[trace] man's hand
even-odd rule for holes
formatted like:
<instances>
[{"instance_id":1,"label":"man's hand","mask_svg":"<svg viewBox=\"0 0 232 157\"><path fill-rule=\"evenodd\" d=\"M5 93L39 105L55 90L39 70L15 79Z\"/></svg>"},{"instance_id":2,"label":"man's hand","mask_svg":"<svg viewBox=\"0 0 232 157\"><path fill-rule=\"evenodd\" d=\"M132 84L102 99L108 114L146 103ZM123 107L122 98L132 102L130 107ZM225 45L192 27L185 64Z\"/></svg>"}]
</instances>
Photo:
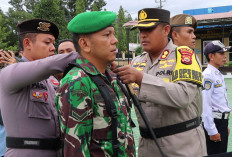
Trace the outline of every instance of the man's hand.
<instances>
[{"instance_id":1,"label":"man's hand","mask_svg":"<svg viewBox=\"0 0 232 157\"><path fill-rule=\"evenodd\" d=\"M221 138L220 133L216 133L218 134L212 135L210 136L210 140L216 142L220 142L221 140Z\"/></svg>"},{"instance_id":2,"label":"man's hand","mask_svg":"<svg viewBox=\"0 0 232 157\"><path fill-rule=\"evenodd\" d=\"M143 72L137 70L129 65L121 67L120 67L114 70L113 72L115 72L119 77L120 75L120 80L125 84L133 83L137 83L140 87L142 80L143 76Z\"/></svg>"},{"instance_id":3,"label":"man's hand","mask_svg":"<svg viewBox=\"0 0 232 157\"><path fill-rule=\"evenodd\" d=\"M113 71L116 69L117 65L116 61L113 61L110 65L110 69Z\"/></svg>"},{"instance_id":4,"label":"man's hand","mask_svg":"<svg viewBox=\"0 0 232 157\"><path fill-rule=\"evenodd\" d=\"M5 63L9 65L10 64L17 63L17 60L15 59L15 55L13 51L8 50L8 52L4 51L5 50L0 50L0 55L1 55L0 59L0 63Z\"/></svg>"}]
</instances>

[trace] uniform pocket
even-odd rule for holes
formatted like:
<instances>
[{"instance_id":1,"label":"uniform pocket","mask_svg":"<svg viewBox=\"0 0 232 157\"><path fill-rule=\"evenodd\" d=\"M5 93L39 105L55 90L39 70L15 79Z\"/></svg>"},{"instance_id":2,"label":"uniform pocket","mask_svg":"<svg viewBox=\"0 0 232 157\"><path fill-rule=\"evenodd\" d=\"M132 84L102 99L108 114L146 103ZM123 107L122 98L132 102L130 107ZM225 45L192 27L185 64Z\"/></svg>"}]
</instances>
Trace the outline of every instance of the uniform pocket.
<instances>
[{"instance_id":1,"label":"uniform pocket","mask_svg":"<svg viewBox=\"0 0 232 157\"><path fill-rule=\"evenodd\" d=\"M29 110L28 117L33 118L47 119L51 119L51 113L49 105L47 102L48 96L48 94L46 90L34 89L33 88L30 92L30 99Z\"/></svg>"}]
</instances>

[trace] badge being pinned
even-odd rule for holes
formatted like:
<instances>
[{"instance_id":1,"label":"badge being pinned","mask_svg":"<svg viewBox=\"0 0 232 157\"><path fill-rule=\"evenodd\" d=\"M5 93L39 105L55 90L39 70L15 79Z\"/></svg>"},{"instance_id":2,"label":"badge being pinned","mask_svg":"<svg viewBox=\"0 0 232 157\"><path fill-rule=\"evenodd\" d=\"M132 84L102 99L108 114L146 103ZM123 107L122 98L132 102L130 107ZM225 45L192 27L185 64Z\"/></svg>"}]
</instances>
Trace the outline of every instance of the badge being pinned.
<instances>
[{"instance_id":1,"label":"badge being pinned","mask_svg":"<svg viewBox=\"0 0 232 157\"><path fill-rule=\"evenodd\" d=\"M192 57L194 53L195 52L191 49L187 47L179 47L178 46L177 51L179 51L181 55L181 61L183 64L190 65L192 64Z\"/></svg>"},{"instance_id":2,"label":"badge being pinned","mask_svg":"<svg viewBox=\"0 0 232 157\"><path fill-rule=\"evenodd\" d=\"M51 79L52 84L57 85L59 85L59 82L54 79Z\"/></svg>"},{"instance_id":3,"label":"badge being pinned","mask_svg":"<svg viewBox=\"0 0 232 157\"><path fill-rule=\"evenodd\" d=\"M42 97L42 94L41 93L37 91L38 92L34 92L32 95L34 95L32 96L38 99Z\"/></svg>"}]
</instances>

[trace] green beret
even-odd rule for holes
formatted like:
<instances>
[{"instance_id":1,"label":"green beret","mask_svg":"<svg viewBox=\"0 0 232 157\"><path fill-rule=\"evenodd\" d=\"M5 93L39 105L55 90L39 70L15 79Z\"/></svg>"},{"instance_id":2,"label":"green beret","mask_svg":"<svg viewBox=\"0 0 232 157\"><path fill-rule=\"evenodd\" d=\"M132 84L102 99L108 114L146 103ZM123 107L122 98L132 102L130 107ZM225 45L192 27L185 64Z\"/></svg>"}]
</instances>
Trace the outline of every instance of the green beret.
<instances>
[{"instance_id":1,"label":"green beret","mask_svg":"<svg viewBox=\"0 0 232 157\"><path fill-rule=\"evenodd\" d=\"M117 16L115 13L108 11L94 11L92 12L87 12L81 13L76 16L68 23L68 27L67 27L70 32L80 34L84 34L96 32L105 28L111 25L115 20Z\"/></svg>"}]
</instances>

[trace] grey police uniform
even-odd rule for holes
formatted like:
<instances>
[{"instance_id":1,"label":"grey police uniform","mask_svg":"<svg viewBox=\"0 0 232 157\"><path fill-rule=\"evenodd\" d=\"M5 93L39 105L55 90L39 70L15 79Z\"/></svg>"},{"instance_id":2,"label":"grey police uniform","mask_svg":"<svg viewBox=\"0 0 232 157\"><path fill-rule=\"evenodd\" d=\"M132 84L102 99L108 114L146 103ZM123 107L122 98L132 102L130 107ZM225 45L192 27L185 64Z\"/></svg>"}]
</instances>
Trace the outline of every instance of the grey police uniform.
<instances>
[{"instance_id":1,"label":"grey police uniform","mask_svg":"<svg viewBox=\"0 0 232 157\"><path fill-rule=\"evenodd\" d=\"M202 104L201 87L189 82L179 81L175 83L171 83L171 76L176 64L176 56L175 49L176 47L170 39L168 45L163 49L163 53L152 63L149 56L146 52L135 58L132 62L133 67L144 72L144 74L140 88L134 86L138 94L139 99L152 128L160 128L188 121L197 117L200 117L202 112ZM205 137L202 125L196 127L187 131L182 132L167 136L161 137L158 138L158 142L167 157L201 157L206 155ZM140 139L138 153L139 157L148 157L152 156L159 157L161 155L154 141L150 137L146 137L146 132ZM136 108L136 111L140 128L146 128L146 126ZM193 124L189 123L184 125L188 126Z\"/></svg>"},{"instance_id":2,"label":"grey police uniform","mask_svg":"<svg viewBox=\"0 0 232 157\"><path fill-rule=\"evenodd\" d=\"M60 132L58 118L54 103L55 93L54 87L49 83L50 79L48 79L49 76L63 71L69 63L75 61L78 54L74 53L57 55L34 61L26 62L22 62L10 65L2 70L0 76L0 87L1 85L0 93L1 107L3 119L5 126L7 137L46 139L55 139L60 137ZM19 148L21 149L12 148L8 148L5 155L7 157L60 157L59 149L55 150L27 149ZM36 146L40 145L40 142L29 139L24 141L20 144L26 147L31 145ZM28 61L24 56L23 61Z\"/></svg>"}]
</instances>

